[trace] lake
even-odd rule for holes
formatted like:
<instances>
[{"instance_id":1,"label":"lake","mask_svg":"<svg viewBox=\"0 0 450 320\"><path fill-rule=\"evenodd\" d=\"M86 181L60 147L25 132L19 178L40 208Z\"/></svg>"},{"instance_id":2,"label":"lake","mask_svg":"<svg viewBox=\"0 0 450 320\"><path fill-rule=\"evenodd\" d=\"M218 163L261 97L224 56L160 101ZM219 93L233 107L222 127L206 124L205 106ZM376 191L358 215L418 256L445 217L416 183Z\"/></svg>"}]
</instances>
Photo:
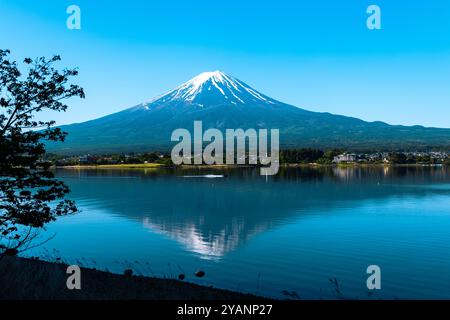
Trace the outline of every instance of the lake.
<instances>
[{"instance_id":1,"label":"lake","mask_svg":"<svg viewBox=\"0 0 450 320\"><path fill-rule=\"evenodd\" d=\"M278 298L323 299L349 298L418 299L450 298L450 168L436 167L302 168L281 168L277 176L270 177L260 176L257 168L219 169L57 170L56 175L67 183L72 191L70 198L76 201L81 211L76 215L64 217L49 225L39 238L50 240L41 246L25 253L29 256L39 255L49 260L60 258L66 262L120 273L130 267L138 274L161 277L176 277L181 273L187 274L186 281ZM381 269L382 290L370 293L366 286L368 265L378 265ZM206 277L196 278L193 274L198 270L206 271Z\"/></svg>"}]
</instances>

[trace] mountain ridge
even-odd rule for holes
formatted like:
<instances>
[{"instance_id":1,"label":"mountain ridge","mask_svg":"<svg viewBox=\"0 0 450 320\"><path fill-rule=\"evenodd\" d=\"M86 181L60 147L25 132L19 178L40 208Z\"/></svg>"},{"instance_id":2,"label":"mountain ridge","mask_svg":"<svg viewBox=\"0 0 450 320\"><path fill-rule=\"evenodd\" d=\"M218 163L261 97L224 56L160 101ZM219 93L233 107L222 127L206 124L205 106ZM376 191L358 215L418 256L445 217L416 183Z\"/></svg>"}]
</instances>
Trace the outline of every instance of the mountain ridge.
<instances>
[{"instance_id":1,"label":"mountain ridge","mask_svg":"<svg viewBox=\"0 0 450 320\"><path fill-rule=\"evenodd\" d=\"M170 139L172 131L179 128L193 129L193 121L198 120L203 121L204 130L209 128L226 129L280 129L280 144L282 148L297 147L336 148L357 150L370 149L399 150L429 148L450 148L450 129L415 126L390 125L381 121L368 122L357 118L333 114L326 112L314 112L281 102L259 92L240 80L220 71L203 73L167 92L148 101L112 114L84 122L59 127L69 134L64 144L47 144L49 152L70 154L89 153L160 151L169 151L174 144Z\"/></svg>"}]
</instances>

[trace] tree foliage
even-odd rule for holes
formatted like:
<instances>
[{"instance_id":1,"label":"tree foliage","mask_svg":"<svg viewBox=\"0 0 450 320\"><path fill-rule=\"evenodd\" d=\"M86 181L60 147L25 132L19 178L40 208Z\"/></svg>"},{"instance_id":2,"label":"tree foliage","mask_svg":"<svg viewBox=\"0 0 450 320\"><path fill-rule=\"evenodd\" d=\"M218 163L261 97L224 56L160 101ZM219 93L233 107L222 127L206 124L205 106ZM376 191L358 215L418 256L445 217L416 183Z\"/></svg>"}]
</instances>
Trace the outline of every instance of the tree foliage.
<instances>
[{"instance_id":1,"label":"tree foliage","mask_svg":"<svg viewBox=\"0 0 450 320\"><path fill-rule=\"evenodd\" d=\"M77 85L70 83L70 79L78 74L77 69L67 69L59 70L54 66L61 58L56 55L49 59L42 57L33 60L29 58L24 59L23 66L26 70L25 75L20 72L18 63L9 59L10 50L0 50L0 241L0 252L6 253L7 249L15 251L29 239L30 232L23 232L22 226L33 228L39 228L52 221L58 216L70 214L77 211L75 203L64 198L70 189L61 181L55 178L53 174L49 169L50 163L43 160L45 152L45 141L64 141L65 133L58 128L53 127L55 121L44 121L36 120L36 115L44 110L65 111L67 107L63 100L73 97L85 98L83 89Z\"/></svg>"},{"instance_id":2,"label":"tree foliage","mask_svg":"<svg viewBox=\"0 0 450 320\"><path fill-rule=\"evenodd\" d=\"M307 148L300 149L292 149L282 150L280 155L280 159L282 163L309 163L316 162L324 156L324 152L322 150Z\"/></svg>"}]
</instances>

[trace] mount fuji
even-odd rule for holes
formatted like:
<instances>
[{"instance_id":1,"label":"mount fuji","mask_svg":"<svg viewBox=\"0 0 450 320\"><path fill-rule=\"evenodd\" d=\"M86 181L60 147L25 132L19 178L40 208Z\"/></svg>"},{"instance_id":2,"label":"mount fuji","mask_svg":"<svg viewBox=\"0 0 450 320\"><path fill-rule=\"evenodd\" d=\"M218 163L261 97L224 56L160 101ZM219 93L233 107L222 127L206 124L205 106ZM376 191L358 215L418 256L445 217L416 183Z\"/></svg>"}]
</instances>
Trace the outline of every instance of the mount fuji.
<instances>
[{"instance_id":1,"label":"mount fuji","mask_svg":"<svg viewBox=\"0 0 450 320\"><path fill-rule=\"evenodd\" d=\"M242 128L246 129L253 128L280 129L280 141L281 147L343 148L357 150L381 149L385 150L406 149L414 149L431 147L450 148L450 129L428 128L420 126L395 126L380 122L367 122L359 119L326 113L312 112L275 100L259 92L240 80L220 71L203 73L168 92L149 101L113 114L82 123L61 126L61 129L69 134L64 143L52 143L47 146L47 151L62 154L101 153L117 152L168 151L174 144L170 139L172 131L178 128L192 130L194 121L199 120L203 121L203 129L216 128L221 130Z\"/></svg>"}]
</instances>

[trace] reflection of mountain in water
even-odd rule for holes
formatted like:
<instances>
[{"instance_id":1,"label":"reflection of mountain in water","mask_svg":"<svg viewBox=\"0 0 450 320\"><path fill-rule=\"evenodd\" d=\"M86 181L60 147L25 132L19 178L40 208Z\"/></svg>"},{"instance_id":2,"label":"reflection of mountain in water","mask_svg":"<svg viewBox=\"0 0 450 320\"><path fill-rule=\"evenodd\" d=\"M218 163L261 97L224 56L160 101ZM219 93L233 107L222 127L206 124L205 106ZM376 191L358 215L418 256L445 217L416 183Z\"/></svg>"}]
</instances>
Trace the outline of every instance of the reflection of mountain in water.
<instances>
[{"instance_id":1,"label":"reflection of mountain in water","mask_svg":"<svg viewBox=\"0 0 450 320\"><path fill-rule=\"evenodd\" d=\"M268 181L259 176L259 171L252 169L228 170L226 179L191 179L181 177L185 175L206 174L216 170L178 170L174 171L154 170L88 170L78 171L66 170L58 171L58 176L66 178L72 190L72 197L82 205L87 204L86 210L92 207L107 210L112 213L142 222L145 227L174 239L185 246L188 251L197 253L206 258L220 257L234 250L255 234L270 229L279 224L309 214L327 213L332 208L340 206L345 207L348 202L368 200L379 201L394 196L426 196L432 193L449 194L449 188L429 188L430 184L444 184L450 182L450 172L445 168L356 168L352 169L330 168L294 168L281 170L279 174Z\"/></svg>"},{"instance_id":2,"label":"reflection of mountain in water","mask_svg":"<svg viewBox=\"0 0 450 320\"><path fill-rule=\"evenodd\" d=\"M162 223L154 223L147 216L143 220L144 227L168 236L169 237L184 245L187 250L198 254L204 258L208 258L220 257L231 251L237 247L242 237L248 238L249 234L245 235L243 232L244 223L234 218L219 233L214 235L210 233L207 237L198 230L198 225L202 225L200 220L198 224L190 222L178 226Z\"/></svg>"}]
</instances>

